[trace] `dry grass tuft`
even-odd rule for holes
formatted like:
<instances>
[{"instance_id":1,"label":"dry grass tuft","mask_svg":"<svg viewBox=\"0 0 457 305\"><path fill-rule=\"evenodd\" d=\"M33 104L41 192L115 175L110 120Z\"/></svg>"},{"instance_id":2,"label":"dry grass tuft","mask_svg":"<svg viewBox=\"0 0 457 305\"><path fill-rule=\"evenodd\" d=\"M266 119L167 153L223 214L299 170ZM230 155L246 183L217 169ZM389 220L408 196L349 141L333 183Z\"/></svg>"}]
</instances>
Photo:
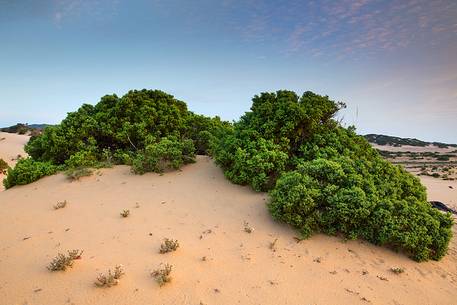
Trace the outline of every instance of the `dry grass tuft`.
<instances>
[{"instance_id":1,"label":"dry grass tuft","mask_svg":"<svg viewBox=\"0 0 457 305\"><path fill-rule=\"evenodd\" d=\"M254 228L250 226L248 222L245 221L244 224L244 231L248 233L252 233L254 230Z\"/></svg>"},{"instance_id":2,"label":"dry grass tuft","mask_svg":"<svg viewBox=\"0 0 457 305\"><path fill-rule=\"evenodd\" d=\"M113 272L109 269L107 274L100 273L97 278L94 284L98 287L108 287L108 288L116 285L119 283L120 279L125 273L123 270L123 266L122 265L118 265L114 267L114 272Z\"/></svg>"},{"instance_id":3,"label":"dry grass tuft","mask_svg":"<svg viewBox=\"0 0 457 305\"><path fill-rule=\"evenodd\" d=\"M130 214L130 210L126 209L128 210L124 210L119 214L124 218L125 218L129 216Z\"/></svg>"},{"instance_id":4,"label":"dry grass tuft","mask_svg":"<svg viewBox=\"0 0 457 305\"><path fill-rule=\"evenodd\" d=\"M65 271L68 267L72 267L74 260L80 259L84 251L80 250L71 250L70 252L69 250L67 255L60 253L54 258L48 266L48 270L53 271Z\"/></svg>"},{"instance_id":5,"label":"dry grass tuft","mask_svg":"<svg viewBox=\"0 0 457 305\"><path fill-rule=\"evenodd\" d=\"M179 241L166 238L165 238L163 243L161 245L160 251L158 251L162 254L175 251L179 248Z\"/></svg>"},{"instance_id":6,"label":"dry grass tuft","mask_svg":"<svg viewBox=\"0 0 457 305\"><path fill-rule=\"evenodd\" d=\"M61 202L59 202L55 205L53 207L55 210L63 208L65 208L67 204L67 201L65 200Z\"/></svg>"},{"instance_id":7,"label":"dry grass tuft","mask_svg":"<svg viewBox=\"0 0 457 305\"><path fill-rule=\"evenodd\" d=\"M168 264L164 264L166 265L161 264L159 268L151 272L151 276L156 280L160 287L171 281L171 279L172 279L170 275L172 270L172 265Z\"/></svg>"}]
</instances>

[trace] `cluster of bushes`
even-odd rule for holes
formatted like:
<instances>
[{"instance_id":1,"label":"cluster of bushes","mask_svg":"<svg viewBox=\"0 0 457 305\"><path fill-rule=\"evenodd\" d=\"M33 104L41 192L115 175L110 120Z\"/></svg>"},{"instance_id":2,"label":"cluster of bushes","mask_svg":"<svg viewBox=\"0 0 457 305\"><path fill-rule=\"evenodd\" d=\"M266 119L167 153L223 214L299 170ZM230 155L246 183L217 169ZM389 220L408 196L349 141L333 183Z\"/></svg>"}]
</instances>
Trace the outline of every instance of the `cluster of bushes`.
<instances>
[{"instance_id":1,"label":"cluster of bushes","mask_svg":"<svg viewBox=\"0 0 457 305\"><path fill-rule=\"evenodd\" d=\"M384 160L363 137L356 135L354 128L343 128L333 117L345 105L307 91L300 97L291 91L279 91L275 93L264 93L254 97L251 109L224 135L215 139L213 152L216 162L224 169L226 177L236 183L250 185L257 191L270 191L271 199L268 206L273 217L290 224L299 229L304 238L315 232L324 232L328 234L341 234L348 238L362 238L379 245L384 245L404 251L416 260L439 259L446 253L451 235L452 218L433 209L427 201L425 189L416 177Z\"/></svg>"},{"instance_id":2,"label":"cluster of bushes","mask_svg":"<svg viewBox=\"0 0 457 305\"><path fill-rule=\"evenodd\" d=\"M250 185L257 191L270 191L271 198L268 207L274 218L293 225L306 237L315 232L343 235L348 238L362 238L376 244L387 246L404 251L416 260L439 259L446 253L451 236L452 218L432 208L426 200L426 192L419 180L400 167L385 161L364 137L356 135L354 127L343 128L334 117L345 105L311 92L305 92L301 97L290 91L278 91L274 93L263 93L254 97L251 110L232 125L215 118L197 115L187 110L186 104L161 91L143 90L129 92L120 98L115 95L104 96L95 106L85 104L77 111L69 114L59 125L47 127L41 135L32 137L25 149L31 157L19 161L16 167L10 171L5 182L6 187L30 182L61 169L76 169L123 164L131 165L133 172L140 174L151 171L162 172L167 169L176 169L195 160L195 154L211 154L218 165L222 167L227 178L237 184Z\"/></svg>"},{"instance_id":3,"label":"cluster of bushes","mask_svg":"<svg viewBox=\"0 0 457 305\"><path fill-rule=\"evenodd\" d=\"M106 167L115 164L131 164L135 173L142 173L150 171L161 172L168 168L176 169L194 160L196 154L207 154L212 137L222 129L229 128L230 124L222 121L217 117L211 118L189 112L185 103L159 90L133 90L121 97L114 95L106 95L95 105L84 104L75 112L68 113L67 117L58 125L46 127L41 134L33 136L24 148L31 158L17 162L18 166L11 171L4 183L7 188L20 184L26 184L58 170L67 170L71 173L90 167ZM20 173L25 166L31 168L35 174L26 176Z\"/></svg>"}]
</instances>

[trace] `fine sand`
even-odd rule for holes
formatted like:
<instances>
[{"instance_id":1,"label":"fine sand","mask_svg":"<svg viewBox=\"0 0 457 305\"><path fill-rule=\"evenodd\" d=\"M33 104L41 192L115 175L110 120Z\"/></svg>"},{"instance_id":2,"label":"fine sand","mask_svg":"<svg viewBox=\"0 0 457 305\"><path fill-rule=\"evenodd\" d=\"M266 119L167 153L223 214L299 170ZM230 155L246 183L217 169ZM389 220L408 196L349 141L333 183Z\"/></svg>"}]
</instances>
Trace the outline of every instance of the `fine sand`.
<instances>
[{"instance_id":1,"label":"fine sand","mask_svg":"<svg viewBox=\"0 0 457 305\"><path fill-rule=\"evenodd\" d=\"M23 157L28 156L24 151L24 146L29 140L29 135L22 135L0 132L0 158L7 162L9 166L13 167L16 163L19 154ZM2 182L4 178L4 176L0 171L0 192L4 189Z\"/></svg>"},{"instance_id":2,"label":"fine sand","mask_svg":"<svg viewBox=\"0 0 457 305\"><path fill-rule=\"evenodd\" d=\"M92 176L71 183L62 174L46 177L32 184L16 187L0 193L0 305L107 304L111 305L174 304L216 305L251 304L457 304L457 245L454 237L447 256L439 262L417 263L401 254L360 241L344 241L339 238L319 234L298 243L293 238L298 234L286 225L273 221L266 208L267 195L253 192L250 188L231 184L209 157L197 157L197 163L186 166L183 170L164 174L132 175L127 165L99 170ZM429 199L457 205L457 183L427 178L422 181L429 187ZM73 249L84 250L83 257L65 272L50 272L45 268L56 254ZM110 288L97 288L93 283L99 272L104 272L118 264L123 264L126 273L118 285ZM172 282L160 288L150 275L150 271L156 269L161 262L173 264ZM179 240L180 246L176 252L159 254L160 244L165 237ZM54 210L53 205L62 200L69 202L64 209ZM393 267L403 267L405 272L398 275L389 270ZM119 213L125 209L130 209L130 217L122 218ZM251 233L244 232L244 222L255 230ZM277 239L275 247L271 248L270 243Z\"/></svg>"}]
</instances>

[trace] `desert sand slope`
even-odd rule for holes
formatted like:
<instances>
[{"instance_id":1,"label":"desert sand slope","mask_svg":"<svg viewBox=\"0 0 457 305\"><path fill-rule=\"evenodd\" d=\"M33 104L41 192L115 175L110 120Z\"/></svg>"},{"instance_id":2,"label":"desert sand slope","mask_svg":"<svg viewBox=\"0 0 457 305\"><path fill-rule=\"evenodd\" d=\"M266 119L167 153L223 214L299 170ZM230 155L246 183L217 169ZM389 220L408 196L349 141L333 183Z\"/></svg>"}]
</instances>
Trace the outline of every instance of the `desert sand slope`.
<instances>
[{"instance_id":1,"label":"desert sand slope","mask_svg":"<svg viewBox=\"0 0 457 305\"><path fill-rule=\"evenodd\" d=\"M24 146L28 141L30 137L27 135L23 135L0 132L0 158L7 162L12 168L15 165L18 155L27 156L27 155L24 151ZM3 181L4 175L0 172L0 192L4 189L2 181Z\"/></svg>"},{"instance_id":2,"label":"desert sand slope","mask_svg":"<svg viewBox=\"0 0 457 305\"><path fill-rule=\"evenodd\" d=\"M12 134L10 133L0 132L0 158L4 159L12 167L15 163L18 155L24 156L28 155L24 152L24 146L29 140L30 136L26 135Z\"/></svg>"},{"instance_id":3,"label":"desert sand slope","mask_svg":"<svg viewBox=\"0 0 457 305\"><path fill-rule=\"evenodd\" d=\"M30 185L16 187L0 193L0 304L8 305L99 304L219 304L414 304L457 304L457 247L454 239L448 256L439 262L416 263L403 255L359 241L343 242L340 238L317 235L298 244L294 239L295 231L272 220L265 206L267 195L256 193L248 188L231 184L208 157L199 157L197 163L187 166L181 171L164 174L132 175L126 165L102 170L98 174L71 183L60 174L44 178ZM56 254L70 249L84 249L83 257L70 269L64 272L50 272L45 267ZM93 284L97 274L115 266L123 263L126 274L118 285L111 288L97 288ZM160 288L148 274L161 263L173 264L172 282ZM180 247L176 252L165 254L157 253L164 237L179 239ZM64 209L54 210L53 204L66 199L69 203ZM406 271L398 276L390 271L390 267L402 267ZM256 230L249 234L244 231L245 220ZM129 218L121 218L119 214L124 208L131 211ZM269 244L276 239L276 251L270 249ZM455 202L456 191L448 188L446 192L451 192ZM437 192L432 199L440 200L441 192Z\"/></svg>"}]
</instances>

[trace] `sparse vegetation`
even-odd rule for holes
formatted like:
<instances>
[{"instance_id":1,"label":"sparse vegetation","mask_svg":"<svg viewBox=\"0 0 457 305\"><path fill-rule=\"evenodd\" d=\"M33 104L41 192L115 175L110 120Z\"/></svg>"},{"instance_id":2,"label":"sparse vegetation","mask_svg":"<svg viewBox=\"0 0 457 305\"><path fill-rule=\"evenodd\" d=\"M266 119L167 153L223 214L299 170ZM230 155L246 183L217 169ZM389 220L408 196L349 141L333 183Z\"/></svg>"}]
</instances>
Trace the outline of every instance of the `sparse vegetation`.
<instances>
[{"instance_id":1,"label":"sparse vegetation","mask_svg":"<svg viewBox=\"0 0 457 305\"><path fill-rule=\"evenodd\" d=\"M398 274L400 274L405 272L404 268L398 267L393 267L390 269L393 273Z\"/></svg>"},{"instance_id":2,"label":"sparse vegetation","mask_svg":"<svg viewBox=\"0 0 457 305\"><path fill-rule=\"evenodd\" d=\"M65 174L69 180L74 181L76 181L83 177L87 177L92 175L93 173L93 169L84 167L82 168L71 168L66 171Z\"/></svg>"},{"instance_id":3,"label":"sparse vegetation","mask_svg":"<svg viewBox=\"0 0 457 305\"><path fill-rule=\"evenodd\" d=\"M74 259L75 260L80 259L83 253L83 251L79 250L70 250L72 251L68 251L67 255L60 253L54 258L48 266L48 270L53 271L64 271L68 268L73 266Z\"/></svg>"},{"instance_id":4,"label":"sparse vegetation","mask_svg":"<svg viewBox=\"0 0 457 305\"><path fill-rule=\"evenodd\" d=\"M55 210L65 208L67 204L67 201L65 200L60 202L59 202L52 207L55 209Z\"/></svg>"},{"instance_id":5,"label":"sparse vegetation","mask_svg":"<svg viewBox=\"0 0 457 305\"><path fill-rule=\"evenodd\" d=\"M274 241L269 243L269 249L273 251L274 253L276 250L276 246L278 239L277 237Z\"/></svg>"},{"instance_id":6,"label":"sparse vegetation","mask_svg":"<svg viewBox=\"0 0 457 305\"><path fill-rule=\"evenodd\" d=\"M247 233L252 233L254 230L255 229L251 227L248 222L245 221L244 224L244 231Z\"/></svg>"},{"instance_id":7,"label":"sparse vegetation","mask_svg":"<svg viewBox=\"0 0 457 305\"><path fill-rule=\"evenodd\" d=\"M151 276L156 280L160 287L166 284L167 283L171 282L172 278L171 275L172 269L172 265L168 264L164 264L166 265L161 264L158 269L155 270L151 272Z\"/></svg>"},{"instance_id":8,"label":"sparse vegetation","mask_svg":"<svg viewBox=\"0 0 457 305\"><path fill-rule=\"evenodd\" d=\"M162 244L161 245L159 252L162 254L175 251L179 248L179 241L166 238L165 238Z\"/></svg>"},{"instance_id":9,"label":"sparse vegetation","mask_svg":"<svg viewBox=\"0 0 457 305\"><path fill-rule=\"evenodd\" d=\"M125 218L129 216L130 214L130 210L126 209L124 210L120 213L121 217Z\"/></svg>"},{"instance_id":10,"label":"sparse vegetation","mask_svg":"<svg viewBox=\"0 0 457 305\"><path fill-rule=\"evenodd\" d=\"M125 273L123 270L123 266L121 265L117 265L112 272L110 268L106 274L100 273L97 278L95 282L96 287L111 287L116 285L119 283L120 279Z\"/></svg>"}]
</instances>

